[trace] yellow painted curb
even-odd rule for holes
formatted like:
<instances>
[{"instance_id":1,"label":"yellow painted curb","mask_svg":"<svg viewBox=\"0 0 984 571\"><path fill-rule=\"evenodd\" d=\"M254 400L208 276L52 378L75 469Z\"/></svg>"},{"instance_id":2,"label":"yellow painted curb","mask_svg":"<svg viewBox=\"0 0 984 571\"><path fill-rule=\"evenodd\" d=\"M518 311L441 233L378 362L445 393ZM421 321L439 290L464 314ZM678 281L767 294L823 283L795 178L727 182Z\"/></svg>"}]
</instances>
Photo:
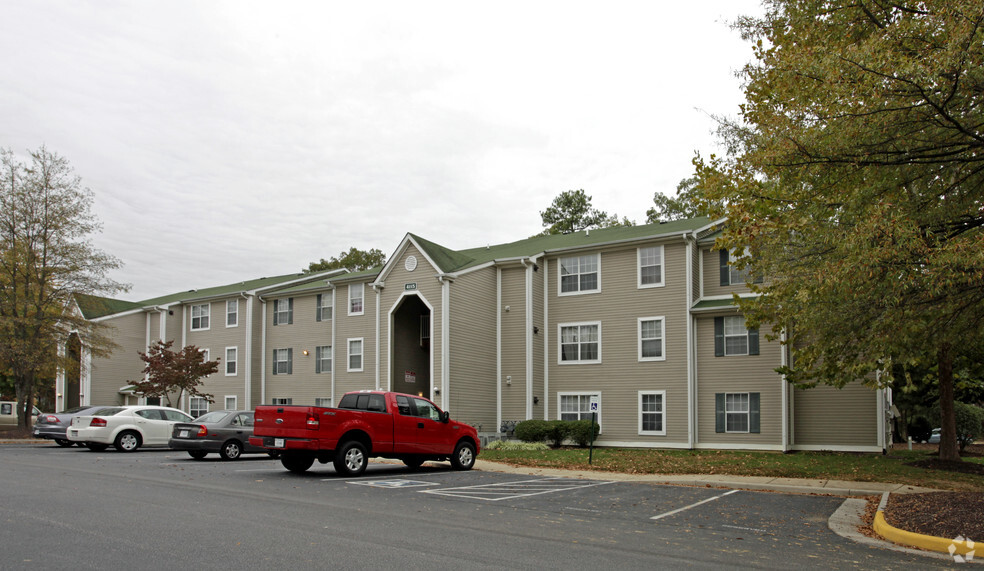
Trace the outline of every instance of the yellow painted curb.
<instances>
[{"instance_id":1,"label":"yellow painted curb","mask_svg":"<svg viewBox=\"0 0 984 571\"><path fill-rule=\"evenodd\" d=\"M957 555L966 555L972 553L975 549L975 543L969 539L960 541L953 539L948 539L920 534L898 529L888 524L881 509L879 509L876 514L873 525L874 531L886 539L895 543L913 546L928 550Z\"/></svg>"}]
</instances>

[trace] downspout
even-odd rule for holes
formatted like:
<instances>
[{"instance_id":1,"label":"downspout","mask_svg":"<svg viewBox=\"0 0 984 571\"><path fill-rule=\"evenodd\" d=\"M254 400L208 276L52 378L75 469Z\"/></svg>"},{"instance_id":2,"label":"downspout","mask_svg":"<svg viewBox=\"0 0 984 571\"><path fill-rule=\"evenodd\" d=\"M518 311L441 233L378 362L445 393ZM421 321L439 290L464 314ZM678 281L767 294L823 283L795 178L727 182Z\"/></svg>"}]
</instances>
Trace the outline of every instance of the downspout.
<instances>
[{"instance_id":1,"label":"downspout","mask_svg":"<svg viewBox=\"0 0 984 571\"><path fill-rule=\"evenodd\" d=\"M502 377L502 277L502 271L501 267L496 267L496 415L496 425L500 433L504 432L503 427L502 406L503 402Z\"/></svg>"},{"instance_id":2,"label":"downspout","mask_svg":"<svg viewBox=\"0 0 984 571\"><path fill-rule=\"evenodd\" d=\"M543 326L542 328L544 353L543 357L544 361L544 393L542 397L544 405L543 420L549 420L550 410L550 392L549 388L550 356L550 339L549 302L549 270L547 261L544 257L543 262Z\"/></svg>"},{"instance_id":3,"label":"downspout","mask_svg":"<svg viewBox=\"0 0 984 571\"><path fill-rule=\"evenodd\" d=\"M533 321L533 310L532 289L533 267L534 263L529 258L523 258L519 260L525 269L525 345L526 393L526 412L525 419L533 419L533 341L532 337Z\"/></svg>"},{"instance_id":4,"label":"downspout","mask_svg":"<svg viewBox=\"0 0 984 571\"><path fill-rule=\"evenodd\" d=\"M694 449L696 441L696 354L694 338L694 317L691 311L693 304L693 264L695 252L695 236L685 234L684 238L687 253L685 274L686 278L686 304L687 374L688 430L688 449Z\"/></svg>"},{"instance_id":5,"label":"downspout","mask_svg":"<svg viewBox=\"0 0 984 571\"><path fill-rule=\"evenodd\" d=\"M381 379L380 374L381 370L380 363L380 319L381 291L382 287L376 284L370 284L376 294L375 307L375 366L376 370L375 375L375 389L380 391L381 385Z\"/></svg>"},{"instance_id":6,"label":"downspout","mask_svg":"<svg viewBox=\"0 0 984 571\"><path fill-rule=\"evenodd\" d=\"M450 326L450 286L452 281L449 276L443 274L436 277L442 286L441 297L441 407L445 411L449 406L450 366L449 330Z\"/></svg>"},{"instance_id":7,"label":"downspout","mask_svg":"<svg viewBox=\"0 0 984 571\"><path fill-rule=\"evenodd\" d=\"M782 406L781 410L782 432L782 452L788 452L790 448L790 434L789 430L790 414L789 389L785 374L780 376ZM784 328L780 334L780 347L781 367L785 368L788 364L786 340L786 332Z\"/></svg>"},{"instance_id":8,"label":"downspout","mask_svg":"<svg viewBox=\"0 0 984 571\"><path fill-rule=\"evenodd\" d=\"M261 330L261 368L260 383L261 387L260 396L260 404L266 403L266 369L265 364L266 360L267 320L267 302L260 295L258 298L261 303L261 317L262 321Z\"/></svg>"},{"instance_id":9,"label":"downspout","mask_svg":"<svg viewBox=\"0 0 984 571\"><path fill-rule=\"evenodd\" d=\"M252 345L250 337L252 329L252 305L251 300L252 296L242 291L240 294L245 301L246 309L246 318L244 336L243 372L244 376L244 408L249 409L253 409L251 387L252 389L251 366Z\"/></svg>"},{"instance_id":10,"label":"downspout","mask_svg":"<svg viewBox=\"0 0 984 571\"><path fill-rule=\"evenodd\" d=\"M331 346L331 362L332 364L330 376L330 393L331 403L335 404L335 378L336 364L335 360L336 334L336 287L330 283L326 283L331 293L331 311L332 315L330 340Z\"/></svg>"}]
</instances>

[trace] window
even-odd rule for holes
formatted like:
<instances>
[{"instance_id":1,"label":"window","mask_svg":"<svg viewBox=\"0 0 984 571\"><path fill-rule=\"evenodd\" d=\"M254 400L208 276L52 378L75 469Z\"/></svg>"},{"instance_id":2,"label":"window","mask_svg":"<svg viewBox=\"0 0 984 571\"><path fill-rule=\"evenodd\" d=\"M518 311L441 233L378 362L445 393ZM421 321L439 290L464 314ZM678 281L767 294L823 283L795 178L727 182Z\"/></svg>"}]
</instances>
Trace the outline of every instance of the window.
<instances>
[{"instance_id":1,"label":"window","mask_svg":"<svg viewBox=\"0 0 984 571\"><path fill-rule=\"evenodd\" d=\"M363 410L373 412L386 412L385 398L382 394L372 393L350 393L343 396L339 402L338 408L343 409ZM408 397L402 397L405 401Z\"/></svg>"},{"instance_id":2,"label":"window","mask_svg":"<svg viewBox=\"0 0 984 571\"><path fill-rule=\"evenodd\" d=\"M293 298L287 298L274 300L274 305L273 326L293 324Z\"/></svg>"},{"instance_id":3,"label":"window","mask_svg":"<svg viewBox=\"0 0 984 571\"><path fill-rule=\"evenodd\" d=\"M363 339L348 339L348 372L359 372L363 371Z\"/></svg>"},{"instance_id":4,"label":"window","mask_svg":"<svg viewBox=\"0 0 984 571\"><path fill-rule=\"evenodd\" d=\"M639 435L666 435L664 406L665 401L665 391L639 391Z\"/></svg>"},{"instance_id":5,"label":"window","mask_svg":"<svg viewBox=\"0 0 984 571\"><path fill-rule=\"evenodd\" d=\"M208 411L208 401L203 397L191 396L189 399L189 412L193 418L197 418L207 413Z\"/></svg>"},{"instance_id":6,"label":"window","mask_svg":"<svg viewBox=\"0 0 984 571\"><path fill-rule=\"evenodd\" d=\"M224 410L234 410L238 409L238 397L234 395L224 396Z\"/></svg>"},{"instance_id":7,"label":"window","mask_svg":"<svg viewBox=\"0 0 984 571\"><path fill-rule=\"evenodd\" d=\"M715 356L759 355L759 337L757 329L746 329L744 316L727 316L725 317L716 317L714 321L715 333Z\"/></svg>"},{"instance_id":8,"label":"window","mask_svg":"<svg viewBox=\"0 0 984 571\"><path fill-rule=\"evenodd\" d=\"M226 326L229 327L236 327L238 324L238 300L230 300L226 302L226 313L227 317Z\"/></svg>"},{"instance_id":9,"label":"window","mask_svg":"<svg viewBox=\"0 0 984 571\"><path fill-rule=\"evenodd\" d=\"M639 337L639 361L656 361L665 360L665 354L664 317L652 317L638 319Z\"/></svg>"},{"instance_id":10,"label":"window","mask_svg":"<svg viewBox=\"0 0 984 571\"><path fill-rule=\"evenodd\" d=\"M349 315L364 315L364 294L365 284L352 284L348 286L349 298Z\"/></svg>"},{"instance_id":11,"label":"window","mask_svg":"<svg viewBox=\"0 0 984 571\"><path fill-rule=\"evenodd\" d=\"M238 351L237 347L227 347L226 350L225 376L235 376L237 373L237 357Z\"/></svg>"},{"instance_id":12,"label":"window","mask_svg":"<svg viewBox=\"0 0 984 571\"><path fill-rule=\"evenodd\" d=\"M202 356L203 362L208 362L210 359L210 350L207 348L203 348L205 349L200 349L200 353ZM207 378L211 375L206 375L206 379Z\"/></svg>"},{"instance_id":13,"label":"window","mask_svg":"<svg viewBox=\"0 0 984 571\"><path fill-rule=\"evenodd\" d=\"M715 400L716 433L760 433L760 393L716 393Z\"/></svg>"},{"instance_id":14,"label":"window","mask_svg":"<svg viewBox=\"0 0 984 571\"><path fill-rule=\"evenodd\" d=\"M735 268L738 258L743 258L748 257L747 251L741 255L737 255L733 250L719 250L720 268L720 285L725 286L745 283L749 282L748 267L741 270ZM761 279L755 278L752 283L762 283Z\"/></svg>"},{"instance_id":15,"label":"window","mask_svg":"<svg viewBox=\"0 0 984 571\"><path fill-rule=\"evenodd\" d=\"M315 357L316 373L330 373L332 370L332 346L317 346L315 349Z\"/></svg>"},{"instance_id":16,"label":"window","mask_svg":"<svg viewBox=\"0 0 984 571\"><path fill-rule=\"evenodd\" d=\"M600 340L600 322L595 323L573 324L562 324L558 327L560 331L559 340L560 347L559 356L560 364L589 363L601 363Z\"/></svg>"},{"instance_id":17,"label":"window","mask_svg":"<svg viewBox=\"0 0 984 571\"><path fill-rule=\"evenodd\" d=\"M580 256L561 258L559 262L560 280L560 295L596 292L600 291L600 253Z\"/></svg>"},{"instance_id":18,"label":"window","mask_svg":"<svg viewBox=\"0 0 984 571\"><path fill-rule=\"evenodd\" d=\"M318 294L316 302L316 322L326 321L332 319L333 311L332 300L333 296L329 294Z\"/></svg>"},{"instance_id":19,"label":"window","mask_svg":"<svg viewBox=\"0 0 984 571\"><path fill-rule=\"evenodd\" d=\"M592 416L592 412L590 408L590 402L592 397L597 398L599 403L596 419L596 422L601 426L601 408L600 393L595 392L593 393L558 393L559 418L564 421L591 420Z\"/></svg>"},{"instance_id":20,"label":"window","mask_svg":"<svg viewBox=\"0 0 984 571\"><path fill-rule=\"evenodd\" d=\"M273 365L272 372L274 375L283 374L292 374L292 348L286 349L273 349Z\"/></svg>"},{"instance_id":21,"label":"window","mask_svg":"<svg viewBox=\"0 0 984 571\"><path fill-rule=\"evenodd\" d=\"M321 407L328 408L332 407L332 402L330 398L324 397L315 398L315 407Z\"/></svg>"},{"instance_id":22,"label":"window","mask_svg":"<svg viewBox=\"0 0 984 571\"><path fill-rule=\"evenodd\" d=\"M441 416L441 412L430 402L420 398L412 398L416 408L416 416L430 419L436 421L440 421Z\"/></svg>"},{"instance_id":23,"label":"window","mask_svg":"<svg viewBox=\"0 0 984 571\"><path fill-rule=\"evenodd\" d=\"M292 405L292 398L271 398L271 405Z\"/></svg>"},{"instance_id":24,"label":"window","mask_svg":"<svg viewBox=\"0 0 984 571\"><path fill-rule=\"evenodd\" d=\"M191 308L191 313L192 317L191 322L191 330L209 330L209 320L210 304L202 304L200 305L193 305Z\"/></svg>"},{"instance_id":25,"label":"window","mask_svg":"<svg viewBox=\"0 0 984 571\"><path fill-rule=\"evenodd\" d=\"M638 287L642 288L663 286L663 246L652 246L654 247L638 248Z\"/></svg>"}]
</instances>

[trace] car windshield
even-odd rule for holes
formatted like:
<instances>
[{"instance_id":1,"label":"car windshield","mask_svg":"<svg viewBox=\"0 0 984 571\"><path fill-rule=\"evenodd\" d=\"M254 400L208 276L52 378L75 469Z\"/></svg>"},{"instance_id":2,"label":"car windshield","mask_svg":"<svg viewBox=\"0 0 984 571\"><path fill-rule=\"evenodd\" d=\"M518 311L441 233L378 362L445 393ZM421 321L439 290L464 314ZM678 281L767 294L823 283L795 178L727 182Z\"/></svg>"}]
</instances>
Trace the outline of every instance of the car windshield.
<instances>
[{"instance_id":1,"label":"car windshield","mask_svg":"<svg viewBox=\"0 0 984 571\"><path fill-rule=\"evenodd\" d=\"M93 416L112 416L124 410L124 408L117 407L115 408L105 408L97 410L91 414Z\"/></svg>"},{"instance_id":2,"label":"car windshield","mask_svg":"<svg viewBox=\"0 0 984 571\"><path fill-rule=\"evenodd\" d=\"M205 414L195 419L194 422L205 423L218 423L222 421L231 414L231 412L225 411L214 411Z\"/></svg>"}]
</instances>

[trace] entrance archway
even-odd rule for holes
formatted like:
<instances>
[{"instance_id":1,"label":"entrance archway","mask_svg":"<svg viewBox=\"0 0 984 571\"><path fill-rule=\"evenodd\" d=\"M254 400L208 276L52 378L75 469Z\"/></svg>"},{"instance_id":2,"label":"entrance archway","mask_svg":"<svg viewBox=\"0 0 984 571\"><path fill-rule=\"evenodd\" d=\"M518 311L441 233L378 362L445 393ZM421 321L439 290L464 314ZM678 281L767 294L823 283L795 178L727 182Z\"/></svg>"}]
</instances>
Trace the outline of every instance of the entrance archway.
<instances>
[{"instance_id":1,"label":"entrance archway","mask_svg":"<svg viewBox=\"0 0 984 571\"><path fill-rule=\"evenodd\" d=\"M391 337L392 371L391 386L393 391L419 395L430 398L431 376L431 310L418 295L407 295L401 301L398 307L391 313Z\"/></svg>"}]
</instances>

